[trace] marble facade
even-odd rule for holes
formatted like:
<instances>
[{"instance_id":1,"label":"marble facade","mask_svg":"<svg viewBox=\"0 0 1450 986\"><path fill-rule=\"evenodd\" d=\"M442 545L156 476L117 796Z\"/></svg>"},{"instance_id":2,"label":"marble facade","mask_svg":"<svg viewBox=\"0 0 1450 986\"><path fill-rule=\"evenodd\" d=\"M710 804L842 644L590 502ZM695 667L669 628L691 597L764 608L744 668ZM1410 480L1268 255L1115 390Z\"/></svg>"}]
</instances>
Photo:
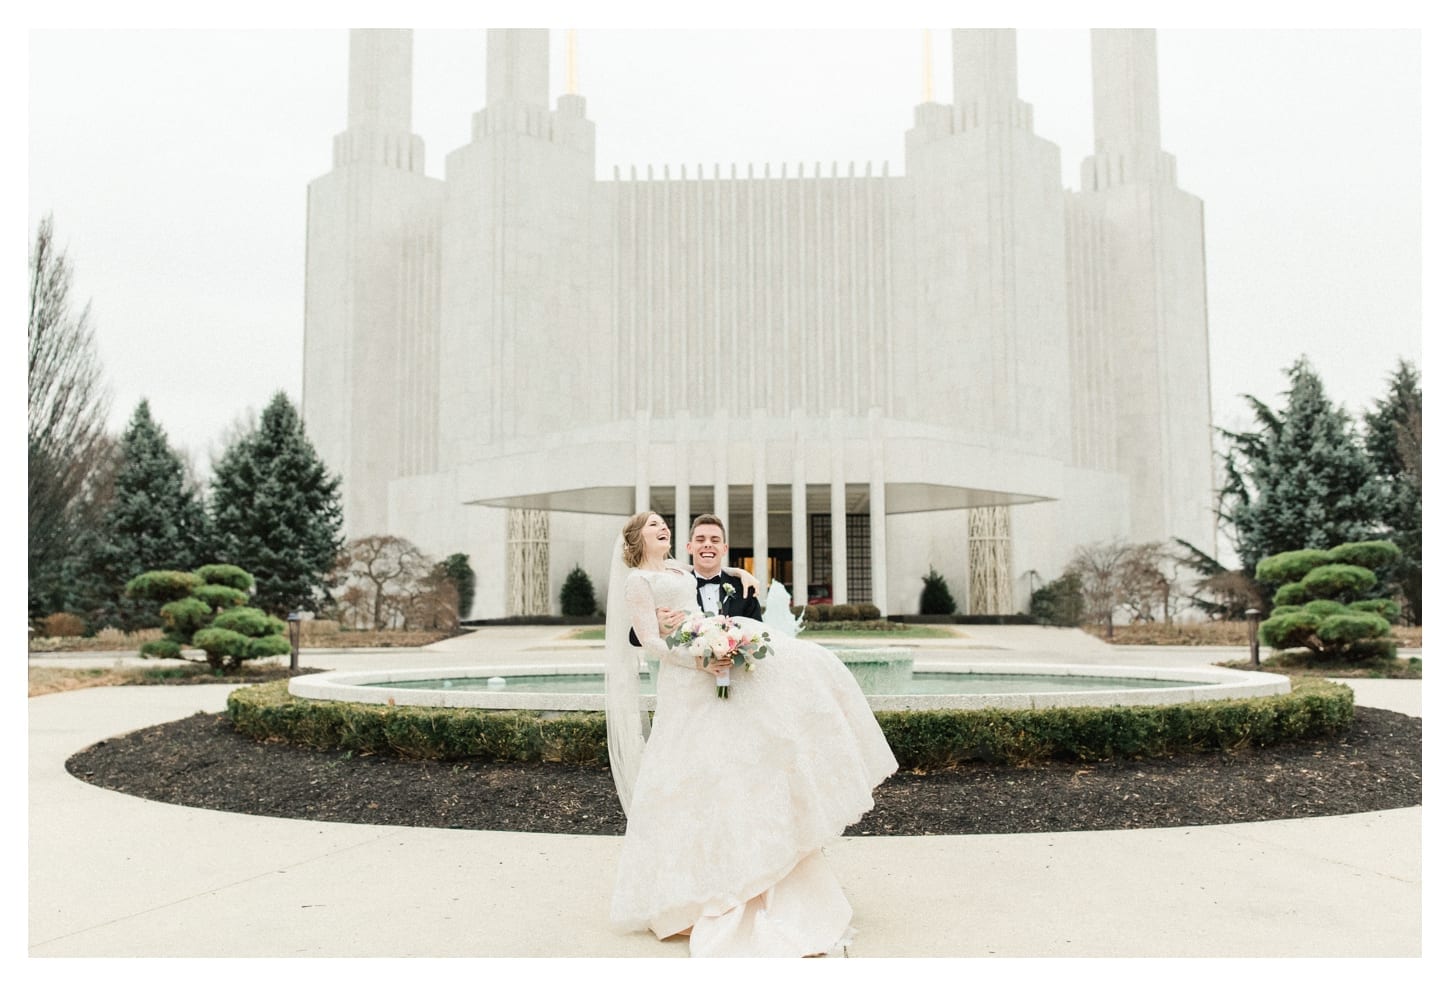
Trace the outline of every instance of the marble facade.
<instances>
[{"instance_id":1,"label":"marble facade","mask_svg":"<svg viewBox=\"0 0 1450 986\"><path fill-rule=\"evenodd\" d=\"M1059 148L1033 131L1031 106L1017 98L1015 31L954 30L952 102L918 105L900 176L879 165L628 169L597 179L593 127L576 92L549 102L547 30L489 30L486 105L474 115L471 142L447 155L442 180L424 174L422 141L411 133L411 31L362 29L351 36L348 126L334 141L334 169L309 185L303 418L320 453L342 475L348 536L390 532L435 555L466 551L479 577L473 618L558 610L558 587L576 563L591 575L602 605L610 545L624 515L645 507L679 518L709 511L728 518L734 554L769 563L800 603L822 584L836 602L873 602L885 613L912 613L929 566L944 574L964 611L999 612L1025 608L1029 580L1056 576L1077 544L1118 536L1138 541L1180 537L1211 551L1214 541L1202 202L1176 186L1173 159L1159 147L1155 34L1146 30L1092 31L1096 153L1083 164L1081 190L1063 190Z\"/></svg>"}]
</instances>

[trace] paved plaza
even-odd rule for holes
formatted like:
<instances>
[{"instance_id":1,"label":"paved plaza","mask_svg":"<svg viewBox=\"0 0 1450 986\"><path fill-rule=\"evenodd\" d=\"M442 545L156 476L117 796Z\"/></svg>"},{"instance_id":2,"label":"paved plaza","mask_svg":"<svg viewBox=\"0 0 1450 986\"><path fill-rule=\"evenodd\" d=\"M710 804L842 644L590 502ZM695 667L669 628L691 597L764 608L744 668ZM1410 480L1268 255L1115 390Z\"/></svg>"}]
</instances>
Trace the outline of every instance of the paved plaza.
<instances>
[{"instance_id":1,"label":"paved plaza","mask_svg":"<svg viewBox=\"0 0 1450 986\"><path fill-rule=\"evenodd\" d=\"M63 769L67 756L99 740L201 711L221 711L231 685L95 688L31 698L29 707L29 954L33 957L685 957L686 943L611 932L606 916L620 840L616 838L325 823L233 814L142 800L80 782ZM1219 826L1051 834L840 838L827 851L856 911L850 957L1413 957L1421 955L1421 808L1352 815ZM1223 658L1223 649L1112 648L1084 634L1031 627L969 627L961 640L911 640L920 660L1083 661L1108 665L1195 666ZM420 650L304 651L303 665L341 669L602 661L599 644L564 640L559 627L488 628ZM1420 681L1351 681L1360 704L1420 715ZM35 655L31 664L113 664L118 655Z\"/></svg>"}]
</instances>

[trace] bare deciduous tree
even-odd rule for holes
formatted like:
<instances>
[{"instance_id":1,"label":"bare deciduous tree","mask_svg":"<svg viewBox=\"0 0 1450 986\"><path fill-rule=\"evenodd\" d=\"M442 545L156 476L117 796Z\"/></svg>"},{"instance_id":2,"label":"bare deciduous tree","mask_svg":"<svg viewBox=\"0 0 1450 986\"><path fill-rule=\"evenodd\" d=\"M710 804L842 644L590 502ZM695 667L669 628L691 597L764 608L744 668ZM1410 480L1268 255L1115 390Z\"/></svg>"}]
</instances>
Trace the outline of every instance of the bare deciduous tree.
<instances>
[{"instance_id":1,"label":"bare deciduous tree","mask_svg":"<svg viewBox=\"0 0 1450 986\"><path fill-rule=\"evenodd\" d=\"M338 587L332 595L340 615L351 620L354 626L366 617L373 628L379 630L392 627L438 629L455 628L458 621L456 589L444 570L408 540L390 535L371 535L350 541L339 556L332 578Z\"/></svg>"},{"instance_id":2,"label":"bare deciduous tree","mask_svg":"<svg viewBox=\"0 0 1450 986\"><path fill-rule=\"evenodd\" d=\"M77 314L71 300L72 267L65 254L55 244L52 218L47 214L38 227L29 260L28 395L29 576L32 608L44 602L38 598L48 577L55 577L85 519L78 515L91 471L100 459L108 404L90 320L89 303Z\"/></svg>"},{"instance_id":3,"label":"bare deciduous tree","mask_svg":"<svg viewBox=\"0 0 1450 986\"><path fill-rule=\"evenodd\" d=\"M1123 563L1132 548L1119 538L1109 542L1098 542L1077 547L1063 574L1076 575L1081 585L1086 615L1090 620L1105 624L1108 638L1113 636L1113 613L1124 601Z\"/></svg>"}]
</instances>

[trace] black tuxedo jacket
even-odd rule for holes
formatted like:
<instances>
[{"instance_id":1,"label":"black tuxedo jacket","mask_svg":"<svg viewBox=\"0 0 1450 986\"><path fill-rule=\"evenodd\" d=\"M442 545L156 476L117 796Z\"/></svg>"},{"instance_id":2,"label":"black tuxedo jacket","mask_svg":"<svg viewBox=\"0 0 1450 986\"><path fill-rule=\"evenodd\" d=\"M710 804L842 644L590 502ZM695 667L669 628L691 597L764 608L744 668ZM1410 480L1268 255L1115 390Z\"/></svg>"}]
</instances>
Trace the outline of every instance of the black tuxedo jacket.
<instances>
[{"instance_id":1,"label":"black tuxedo jacket","mask_svg":"<svg viewBox=\"0 0 1450 986\"><path fill-rule=\"evenodd\" d=\"M721 611L724 615L748 618L758 620L762 620L762 609L758 598L753 592L747 597L741 580L726 573L721 572ZM635 631L631 629L629 635L629 641L632 646L641 646ZM697 583L696 599L697 605L704 609ZM735 591L727 594L724 587L728 584L733 586Z\"/></svg>"}]
</instances>

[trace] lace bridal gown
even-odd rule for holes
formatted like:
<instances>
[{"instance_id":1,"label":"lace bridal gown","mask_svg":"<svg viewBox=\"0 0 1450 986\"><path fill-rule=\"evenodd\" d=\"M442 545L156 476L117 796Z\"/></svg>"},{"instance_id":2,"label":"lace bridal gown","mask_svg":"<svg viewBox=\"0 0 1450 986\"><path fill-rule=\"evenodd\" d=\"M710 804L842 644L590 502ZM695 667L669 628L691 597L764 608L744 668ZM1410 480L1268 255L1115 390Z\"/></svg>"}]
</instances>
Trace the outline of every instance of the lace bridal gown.
<instances>
[{"instance_id":1,"label":"lace bridal gown","mask_svg":"<svg viewBox=\"0 0 1450 986\"><path fill-rule=\"evenodd\" d=\"M615 736L611 731L611 759L628 819L610 917L617 930L650 930L661 939L690 930L690 955L792 957L826 953L849 940L851 908L821 853L822 846L873 807L872 789L898 767L857 683L839 659L814 643L772 634L772 653L749 672L735 668L728 700L716 697L714 676L699 671L688 654L669 649L660 636L655 609L697 610L694 578L685 572L630 569L623 579L623 606L648 656L660 659L655 717L634 778L627 753L616 757ZM611 585L610 638L620 634L619 596ZM637 666L639 649L632 649L620 667Z\"/></svg>"}]
</instances>

